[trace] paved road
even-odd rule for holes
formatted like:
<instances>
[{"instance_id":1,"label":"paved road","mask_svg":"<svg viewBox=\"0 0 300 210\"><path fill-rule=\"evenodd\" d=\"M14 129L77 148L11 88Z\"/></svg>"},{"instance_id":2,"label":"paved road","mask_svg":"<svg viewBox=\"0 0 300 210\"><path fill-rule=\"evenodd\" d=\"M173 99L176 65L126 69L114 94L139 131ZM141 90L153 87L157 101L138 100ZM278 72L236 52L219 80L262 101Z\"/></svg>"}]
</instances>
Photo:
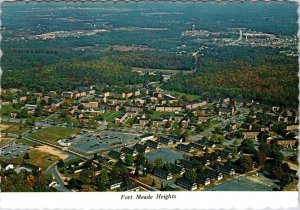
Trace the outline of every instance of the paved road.
<instances>
[{"instance_id":1,"label":"paved road","mask_svg":"<svg viewBox=\"0 0 300 210\"><path fill-rule=\"evenodd\" d=\"M56 166L56 163L52 164L45 172L47 174L52 174L52 175L55 179L55 181L59 184L57 185L59 186L55 187L58 191L65 192L69 192L71 191L64 186L64 181L63 181L58 173Z\"/></svg>"},{"instance_id":2,"label":"paved road","mask_svg":"<svg viewBox=\"0 0 300 210\"><path fill-rule=\"evenodd\" d=\"M10 122L17 123L21 123L25 122L25 119L10 118L2 118L1 116L0 121L1 122Z\"/></svg>"},{"instance_id":3,"label":"paved road","mask_svg":"<svg viewBox=\"0 0 300 210\"><path fill-rule=\"evenodd\" d=\"M7 134L7 137L11 137L16 138L18 137L18 134L11 133L6 133L4 134L3 132L2 135L4 137L6 137L6 134Z\"/></svg>"}]
</instances>

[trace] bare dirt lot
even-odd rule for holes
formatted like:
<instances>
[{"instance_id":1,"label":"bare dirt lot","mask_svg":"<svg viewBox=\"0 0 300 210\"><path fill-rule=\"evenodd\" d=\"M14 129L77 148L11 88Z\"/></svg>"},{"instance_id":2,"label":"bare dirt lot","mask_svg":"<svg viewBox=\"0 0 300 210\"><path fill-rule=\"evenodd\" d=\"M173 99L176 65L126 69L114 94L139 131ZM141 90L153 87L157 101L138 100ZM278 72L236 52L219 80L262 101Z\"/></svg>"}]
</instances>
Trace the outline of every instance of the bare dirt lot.
<instances>
[{"instance_id":1,"label":"bare dirt lot","mask_svg":"<svg viewBox=\"0 0 300 210\"><path fill-rule=\"evenodd\" d=\"M10 127L10 125L4 124L0 124L0 131L6 130L6 129Z\"/></svg>"},{"instance_id":2,"label":"bare dirt lot","mask_svg":"<svg viewBox=\"0 0 300 210\"><path fill-rule=\"evenodd\" d=\"M64 159L68 157L68 155L67 154L60 151L49 146L44 145L42 146L38 146L36 149L42 152L48 153L58 157L61 159Z\"/></svg>"}]
</instances>

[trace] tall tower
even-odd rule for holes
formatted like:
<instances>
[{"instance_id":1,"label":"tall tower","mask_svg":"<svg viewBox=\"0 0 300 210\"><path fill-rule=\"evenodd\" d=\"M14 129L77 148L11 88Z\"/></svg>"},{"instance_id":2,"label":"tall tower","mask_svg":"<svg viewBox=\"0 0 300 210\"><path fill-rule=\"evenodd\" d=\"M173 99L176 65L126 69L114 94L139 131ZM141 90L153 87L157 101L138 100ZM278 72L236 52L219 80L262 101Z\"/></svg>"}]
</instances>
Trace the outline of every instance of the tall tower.
<instances>
[{"instance_id":1,"label":"tall tower","mask_svg":"<svg viewBox=\"0 0 300 210\"><path fill-rule=\"evenodd\" d=\"M243 32L241 28L240 30L240 35L239 40L242 40Z\"/></svg>"},{"instance_id":2,"label":"tall tower","mask_svg":"<svg viewBox=\"0 0 300 210\"><path fill-rule=\"evenodd\" d=\"M192 27L192 31L196 30L195 29L195 25L193 23Z\"/></svg>"}]
</instances>

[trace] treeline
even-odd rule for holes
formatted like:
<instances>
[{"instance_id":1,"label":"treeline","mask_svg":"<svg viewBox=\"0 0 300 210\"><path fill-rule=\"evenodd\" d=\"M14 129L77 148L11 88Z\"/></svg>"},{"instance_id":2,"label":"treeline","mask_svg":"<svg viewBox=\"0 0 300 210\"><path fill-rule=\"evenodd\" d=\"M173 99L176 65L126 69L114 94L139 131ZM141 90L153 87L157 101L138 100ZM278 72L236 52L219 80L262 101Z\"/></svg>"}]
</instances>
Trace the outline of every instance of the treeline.
<instances>
[{"instance_id":1,"label":"treeline","mask_svg":"<svg viewBox=\"0 0 300 210\"><path fill-rule=\"evenodd\" d=\"M50 182L51 184L51 179L47 178L45 175L38 172L33 171L35 172L16 173L14 170L10 169L9 170L3 171L1 173L1 179L2 177L1 186L1 191L4 192L55 192L57 191L54 187L49 187Z\"/></svg>"},{"instance_id":2,"label":"treeline","mask_svg":"<svg viewBox=\"0 0 300 210\"><path fill-rule=\"evenodd\" d=\"M73 90L78 89L78 87L86 86L91 84L106 85L126 85L142 83L157 80L159 76L147 76L141 77L139 74L132 72L131 68L125 66L116 62L100 60L85 61L75 60L71 60L69 61L42 67L43 66L37 67L30 71L25 71L21 72L15 71L7 71L3 73L4 80L2 82L2 88L8 88L13 87L18 88L25 87L30 90L37 91L62 90Z\"/></svg>"},{"instance_id":3,"label":"treeline","mask_svg":"<svg viewBox=\"0 0 300 210\"><path fill-rule=\"evenodd\" d=\"M270 49L267 54L265 50L261 52L254 50L246 56L241 56L244 54L238 54L235 58L236 49L232 50L232 53L226 49L226 53L220 53L214 56L209 55L201 59L203 65L195 74L189 75L178 74L163 86L167 89L181 91L193 94L198 94L204 97L222 97L226 96L257 99L262 102L274 105L298 106L298 76L297 78L298 69L297 58L276 54ZM228 59L231 54L232 58ZM223 60L222 56L226 57Z\"/></svg>"},{"instance_id":4,"label":"treeline","mask_svg":"<svg viewBox=\"0 0 300 210\"><path fill-rule=\"evenodd\" d=\"M153 52L145 51L147 52L142 52L120 53L113 55L111 55L107 58L110 60L119 62L127 66L144 68L157 69L162 69L183 70L192 70L194 67L194 61L191 55L177 55L168 53L160 52L157 51Z\"/></svg>"}]
</instances>

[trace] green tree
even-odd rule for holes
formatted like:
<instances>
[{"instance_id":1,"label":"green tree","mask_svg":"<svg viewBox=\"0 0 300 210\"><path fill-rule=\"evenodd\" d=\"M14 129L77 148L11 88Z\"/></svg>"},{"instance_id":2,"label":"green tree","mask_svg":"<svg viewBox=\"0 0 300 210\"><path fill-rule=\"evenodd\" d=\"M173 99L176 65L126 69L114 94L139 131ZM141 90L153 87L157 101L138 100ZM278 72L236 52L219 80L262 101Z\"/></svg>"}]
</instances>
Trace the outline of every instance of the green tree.
<instances>
[{"instance_id":1,"label":"green tree","mask_svg":"<svg viewBox=\"0 0 300 210\"><path fill-rule=\"evenodd\" d=\"M39 117L42 116L42 109L41 105L37 105L36 110L35 108L34 115L35 117Z\"/></svg>"},{"instance_id":2,"label":"green tree","mask_svg":"<svg viewBox=\"0 0 300 210\"><path fill-rule=\"evenodd\" d=\"M265 161L267 156L266 155L263 151L258 151L255 156L255 159L258 165L260 165L264 164L264 160Z\"/></svg>"},{"instance_id":3,"label":"green tree","mask_svg":"<svg viewBox=\"0 0 300 210\"><path fill-rule=\"evenodd\" d=\"M154 179L153 178L151 186L155 186L156 184Z\"/></svg>"},{"instance_id":4,"label":"green tree","mask_svg":"<svg viewBox=\"0 0 300 210\"><path fill-rule=\"evenodd\" d=\"M40 103L40 104L42 107L47 105L47 102L45 100L41 100Z\"/></svg>"},{"instance_id":5,"label":"green tree","mask_svg":"<svg viewBox=\"0 0 300 210\"><path fill-rule=\"evenodd\" d=\"M99 191L105 191L107 190L107 186L108 184L109 178L108 174L106 170L102 170L98 176L97 175L96 181L97 187Z\"/></svg>"},{"instance_id":6,"label":"green tree","mask_svg":"<svg viewBox=\"0 0 300 210\"><path fill-rule=\"evenodd\" d=\"M83 110L84 108L83 104L79 104L78 107L79 110Z\"/></svg>"},{"instance_id":7,"label":"green tree","mask_svg":"<svg viewBox=\"0 0 300 210\"><path fill-rule=\"evenodd\" d=\"M146 161L146 159L144 155L145 154L139 153L136 157L136 163L138 166L143 165L145 165Z\"/></svg>"},{"instance_id":8,"label":"green tree","mask_svg":"<svg viewBox=\"0 0 300 210\"><path fill-rule=\"evenodd\" d=\"M26 152L23 157L23 159L27 159L26 160L30 159L30 156L28 152Z\"/></svg>"},{"instance_id":9,"label":"green tree","mask_svg":"<svg viewBox=\"0 0 300 210\"><path fill-rule=\"evenodd\" d=\"M266 154L266 156L269 156L272 151L271 145L270 144L262 143L261 143L258 149Z\"/></svg>"},{"instance_id":10,"label":"green tree","mask_svg":"<svg viewBox=\"0 0 300 210\"><path fill-rule=\"evenodd\" d=\"M189 179L189 181L194 183L196 181L197 175L195 171L191 169L189 169L185 172L184 176L188 181Z\"/></svg>"},{"instance_id":11,"label":"green tree","mask_svg":"<svg viewBox=\"0 0 300 210\"><path fill-rule=\"evenodd\" d=\"M208 141L208 137L207 136L203 136L202 139L203 142L207 142Z\"/></svg>"},{"instance_id":12,"label":"green tree","mask_svg":"<svg viewBox=\"0 0 300 210\"><path fill-rule=\"evenodd\" d=\"M204 167L203 163L199 161L195 161L196 172L199 173L203 173L204 169Z\"/></svg>"},{"instance_id":13,"label":"green tree","mask_svg":"<svg viewBox=\"0 0 300 210\"><path fill-rule=\"evenodd\" d=\"M244 140L239 147L240 151L242 151L244 153L251 154L255 154L256 152L256 150L254 144L252 140Z\"/></svg>"},{"instance_id":14,"label":"green tree","mask_svg":"<svg viewBox=\"0 0 300 210\"><path fill-rule=\"evenodd\" d=\"M120 164L116 164L112 169L109 174L109 178L110 176L113 180L114 179L118 178L121 174L121 165Z\"/></svg>"},{"instance_id":15,"label":"green tree","mask_svg":"<svg viewBox=\"0 0 300 210\"><path fill-rule=\"evenodd\" d=\"M218 142L217 143L221 144L225 141L225 137L222 135L218 134L214 134L211 136L211 140L214 142Z\"/></svg>"},{"instance_id":16,"label":"green tree","mask_svg":"<svg viewBox=\"0 0 300 210\"><path fill-rule=\"evenodd\" d=\"M81 184L80 184L79 180L75 179L76 178L71 178L68 183L68 188L71 189L80 189L81 188Z\"/></svg>"},{"instance_id":17,"label":"green tree","mask_svg":"<svg viewBox=\"0 0 300 210\"><path fill-rule=\"evenodd\" d=\"M189 136L189 132L188 131L184 131L181 135L180 137L184 140L182 141L185 142L187 141Z\"/></svg>"},{"instance_id":18,"label":"green tree","mask_svg":"<svg viewBox=\"0 0 300 210\"><path fill-rule=\"evenodd\" d=\"M133 165L134 161L134 157L131 155L126 155L125 160L125 162L129 165Z\"/></svg>"},{"instance_id":19,"label":"green tree","mask_svg":"<svg viewBox=\"0 0 300 210\"><path fill-rule=\"evenodd\" d=\"M32 117L30 117L26 119L26 124L30 126L34 126L35 124L35 119Z\"/></svg>"},{"instance_id":20,"label":"green tree","mask_svg":"<svg viewBox=\"0 0 300 210\"><path fill-rule=\"evenodd\" d=\"M17 116L20 118L27 118L29 116L28 113L28 109L26 108L22 108L20 112L19 112Z\"/></svg>"},{"instance_id":21,"label":"green tree","mask_svg":"<svg viewBox=\"0 0 300 210\"><path fill-rule=\"evenodd\" d=\"M157 168L161 168L162 167L164 162L163 162L162 158L157 158L157 160L156 158L154 162L156 167Z\"/></svg>"},{"instance_id":22,"label":"green tree","mask_svg":"<svg viewBox=\"0 0 300 210\"><path fill-rule=\"evenodd\" d=\"M64 167L65 165L64 161L61 159L60 158L57 164L58 167Z\"/></svg>"},{"instance_id":23,"label":"green tree","mask_svg":"<svg viewBox=\"0 0 300 210\"><path fill-rule=\"evenodd\" d=\"M244 155L242 156L238 159L236 163L238 164L236 165L239 165L241 169L241 172L244 173L252 170L253 166L253 161L250 156Z\"/></svg>"},{"instance_id":24,"label":"green tree","mask_svg":"<svg viewBox=\"0 0 300 210\"><path fill-rule=\"evenodd\" d=\"M83 182L81 183L88 184L91 182L92 170L88 169L83 169L80 174L79 179Z\"/></svg>"},{"instance_id":25,"label":"green tree","mask_svg":"<svg viewBox=\"0 0 300 210\"><path fill-rule=\"evenodd\" d=\"M276 150L272 150L271 154L270 155L271 158L273 158L273 162L276 164L281 164L284 158L284 156L281 152Z\"/></svg>"}]
</instances>

